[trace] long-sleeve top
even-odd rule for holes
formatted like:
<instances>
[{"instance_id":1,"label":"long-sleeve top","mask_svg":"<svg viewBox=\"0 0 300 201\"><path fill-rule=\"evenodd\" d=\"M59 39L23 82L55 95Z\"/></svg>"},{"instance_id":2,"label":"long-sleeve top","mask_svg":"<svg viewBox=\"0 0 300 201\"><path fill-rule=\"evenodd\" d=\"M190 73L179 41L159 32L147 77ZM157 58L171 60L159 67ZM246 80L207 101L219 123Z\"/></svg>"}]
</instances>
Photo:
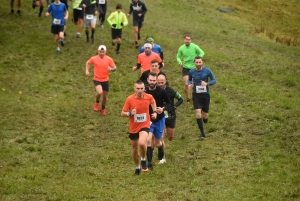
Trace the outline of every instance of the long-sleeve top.
<instances>
[{"instance_id":1,"label":"long-sleeve top","mask_svg":"<svg viewBox=\"0 0 300 201\"><path fill-rule=\"evenodd\" d=\"M198 71L196 68L189 71L189 75L188 82L189 86L191 84L195 85L193 87L193 93L205 93L209 94L209 87L207 86L203 86L201 85L201 81L204 81L208 83L208 85L212 85L216 83L216 79L212 72L209 68L203 66L201 70ZM210 78L210 82L209 80Z\"/></svg>"},{"instance_id":2,"label":"long-sleeve top","mask_svg":"<svg viewBox=\"0 0 300 201\"><path fill-rule=\"evenodd\" d=\"M82 0L82 2L80 4L81 7L84 3L86 6L85 11L85 15L95 15L95 13L98 9L98 0Z\"/></svg>"},{"instance_id":3,"label":"long-sleeve top","mask_svg":"<svg viewBox=\"0 0 300 201\"><path fill-rule=\"evenodd\" d=\"M147 11L147 7L146 7L145 3L139 0L138 2L135 2L132 0L130 4L129 12L127 13L132 14L133 12L133 19L138 21L142 22L144 21L144 17ZM141 15L143 16L138 16L139 13L143 14Z\"/></svg>"},{"instance_id":4,"label":"long-sleeve top","mask_svg":"<svg viewBox=\"0 0 300 201\"><path fill-rule=\"evenodd\" d=\"M182 57L183 59L183 67L188 69L192 69L195 68L194 59L197 56L199 56L203 58L204 54L205 54L203 50L197 45L193 43L190 43L190 45L185 45L185 44L180 47L177 54L176 58L179 65L182 61Z\"/></svg>"},{"instance_id":5,"label":"long-sleeve top","mask_svg":"<svg viewBox=\"0 0 300 201\"><path fill-rule=\"evenodd\" d=\"M151 94L154 97L156 104L157 107L164 107L164 102L168 108L171 103L166 91L160 87L159 86L155 86L157 87L153 90L150 90L147 86L145 90L147 94ZM156 122L160 120L164 117L164 113L160 113L162 114L157 114L157 118L155 120L151 120L152 122ZM151 105L150 108L150 114L154 113L153 112Z\"/></svg>"},{"instance_id":6,"label":"long-sleeve top","mask_svg":"<svg viewBox=\"0 0 300 201\"><path fill-rule=\"evenodd\" d=\"M115 11L114 13L113 11L107 19L108 23L110 24L111 28L116 29L122 29L122 27L127 25L128 23L128 21L126 15L122 12ZM116 24L116 26L114 27L111 25ZM123 23L123 26L120 24Z\"/></svg>"},{"instance_id":7,"label":"long-sleeve top","mask_svg":"<svg viewBox=\"0 0 300 201\"><path fill-rule=\"evenodd\" d=\"M176 114L175 109L183 103L183 99L181 95L175 90L172 88L168 86L166 86L165 90L167 93L170 99L171 103L169 108L165 106L167 105L165 103L164 106L166 108L167 114L167 118L170 119L174 119L176 118ZM174 99L178 100L177 101L174 105Z\"/></svg>"}]
</instances>

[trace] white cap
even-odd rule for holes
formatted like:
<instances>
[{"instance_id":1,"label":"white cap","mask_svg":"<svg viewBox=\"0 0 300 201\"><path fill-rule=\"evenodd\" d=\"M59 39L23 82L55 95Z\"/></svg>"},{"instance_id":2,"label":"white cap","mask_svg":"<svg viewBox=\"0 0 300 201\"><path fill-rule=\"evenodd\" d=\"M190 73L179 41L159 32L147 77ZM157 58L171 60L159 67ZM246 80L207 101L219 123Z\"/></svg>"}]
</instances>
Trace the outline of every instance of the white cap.
<instances>
[{"instance_id":1,"label":"white cap","mask_svg":"<svg viewBox=\"0 0 300 201\"><path fill-rule=\"evenodd\" d=\"M144 46L144 48L148 47L148 48L152 49L152 45L149 43L145 43Z\"/></svg>"},{"instance_id":2,"label":"white cap","mask_svg":"<svg viewBox=\"0 0 300 201\"><path fill-rule=\"evenodd\" d=\"M98 48L98 50L105 50L106 52L106 46L102 45L101 44Z\"/></svg>"}]
</instances>

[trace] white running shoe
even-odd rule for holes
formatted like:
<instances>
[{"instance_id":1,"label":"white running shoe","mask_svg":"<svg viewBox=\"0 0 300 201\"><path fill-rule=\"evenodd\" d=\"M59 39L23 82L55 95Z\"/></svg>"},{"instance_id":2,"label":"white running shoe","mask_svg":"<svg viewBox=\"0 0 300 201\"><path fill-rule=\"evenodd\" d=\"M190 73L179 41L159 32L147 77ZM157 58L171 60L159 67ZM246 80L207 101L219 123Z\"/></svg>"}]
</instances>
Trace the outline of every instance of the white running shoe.
<instances>
[{"instance_id":1,"label":"white running shoe","mask_svg":"<svg viewBox=\"0 0 300 201\"><path fill-rule=\"evenodd\" d=\"M166 163L166 160L164 158L162 159L158 162L158 164L162 164Z\"/></svg>"}]
</instances>

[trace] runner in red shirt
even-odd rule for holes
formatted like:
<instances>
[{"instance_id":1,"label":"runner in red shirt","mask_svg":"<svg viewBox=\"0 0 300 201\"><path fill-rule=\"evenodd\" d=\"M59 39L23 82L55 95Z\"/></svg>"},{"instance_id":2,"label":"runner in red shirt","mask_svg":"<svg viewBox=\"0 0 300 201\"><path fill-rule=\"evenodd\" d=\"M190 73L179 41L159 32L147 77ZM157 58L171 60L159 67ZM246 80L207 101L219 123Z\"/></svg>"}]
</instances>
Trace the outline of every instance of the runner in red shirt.
<instances>
[{"instance_id":1,"label":"runner in red shirt","mask_svg":"<svg viewBox=\"0 0 300 201\"><path fill-rule=\"evenodd\" d=\"M106 116L106 112L105 107L106 105L109 88L109 83L108 85L109 77L109 73L110 71L114 71L116 70L116 66L112 58L106 55L106 48L104 45L100 45L98 49L98 55L91 57L86 63L86 75L88 76L90 75L89 71L90 65L94 65L94 78L93 78L96 91L96 102L94 105L94 111L98 111L99 104L101 96L102 95L103 95L102 102L101 114Z\"/></svg>"},{"instance_id":2,"label":"runner in red shirt","mask_svg":"<svg viewBox=\"0 0 300 201\"><path fill-rule=\"evenodd\" d=\"M129 138L131 139L132 149L132 156L136 166L135 175L139 175L141 171L145 172L149 171L146 162L146 151L147 149L146 144L146 140L149 132L150 124L150 118L155 119L156 119L157 115L156 108L156 103L152 95L144 93L145 89L144 83L139 79L134 85L135 94L131 95L127 98L123 107L121 115L130 118L129 130L130 130ZM150 117L149 108L150 104L153 111ZM139 150L140 148L141 160L141 166L140 168Z\"/></svg>"}]
</instances>

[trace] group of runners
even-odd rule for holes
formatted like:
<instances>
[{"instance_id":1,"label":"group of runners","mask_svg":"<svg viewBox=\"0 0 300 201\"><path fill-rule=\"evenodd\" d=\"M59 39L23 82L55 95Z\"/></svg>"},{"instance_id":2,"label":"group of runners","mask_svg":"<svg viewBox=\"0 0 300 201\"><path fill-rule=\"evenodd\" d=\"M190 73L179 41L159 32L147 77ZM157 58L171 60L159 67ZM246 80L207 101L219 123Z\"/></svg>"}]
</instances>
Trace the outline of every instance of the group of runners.
<instances>
[{"instance_id":1,"label":"group of runners","mask_svg":"<svg viewBox=\"0 0 300 201\"><path fill-rule=\"evenodd\" d=\"M131 141L132 149L132 156L136 167L134 175L138 175L142 172L146 172L153 169L153 151L156 146L158 149L158 164L162 164L166 162L165 156L164 129L168 140L173 141L176 122L176 108L182 104L184 100L178 91L169 86L166 74L160 70L164 67L162 47L154 42L153 36L146 36L146 42L140 49L137 59L137 64L132 68L133 72L141 68L141 76L134 84L133 88L135 93L127 97L122 110L121 115L125 117L129 117L129 137ZM182 69L182 73L187 104L191 103L191 89L194 109L196 114L196 121L200 131L199 138L206 138L203 123L208 123L208 116L210 101L209 86L215 84L216 80L211 70L203 65L203 61L204 51L197 45L193 43L191 35L184 35L184 45L179 47L176 59ZM86 75L90 76L89 70L92 64L94 71L93 80L96 92L96 96L93 111L100 111L103 116L107 114L106 107L109 88L109 72L117 69L113 59L106 54L107 49L105 45L99 45L97 56L92 56L86 63ZM116 11L112 12L107 20L111 27L112 45L117 45L116 50L116 55L120 55L120 50L122 34L122 27L128 24L127 17L133 14L134 39L135 47L139 47L138 40L140 40L140 32L147 9L146 4L139 0L132 0L130 3L130 8L127 16L123 13L121 4L116 4ZM77 39L81 37L81 27L84 22L86 41L94 43L94 38L96 23L96 16L100 11L99 20L99 25L103 27L107 5L106 0L73 0L73 22L78 25ZM52 21L51 32L55 35L56 51L60 53L59 44L64 47L65 26L65 22L68 18L68 12L67 3L63 3L59 0L53 0L53 3L49 4L46 16L49 16L52 12ZM33 0L33 7L42 6L44 0ZM89 35L89 28L91 28L91 35Z\"/></svg>"},{"instance_id":2,"label":"group of runners","mask_svg":"<svg viewBox=\"0 0 300 201\"><path fill-rule=\"evenodd\" d=\"M138 175L142 172L146 172L153 169L153 151L156 146L158 149L158 164L166 163L165 153L164 130L168 139L173 141L176 122L176 108L183 103L183 98L178 91L169 86L166 74L161 70L164 66L162 58L163 52L160 46L154 43L153 37L147 36L146 42L140 50L137 60L137 65L132 68L133 72L141 67L141 76L134 84L133 88L135 93L127 97L122 109L121 116L129 117L129 137L131 141L132 149L132 156L136 167L134 175ZM215 77L210 69L203 66L203 60L204 52L195 44L191 42L192 38L190 35L184 35L184 43L179 49L177 55L177 62L182 68L182 73L186 97L186 103L190 105L190 90L192 90L192 98L196 116L196 121L200 132L199 137L203 139L206 137L203 124L208 122L208 116L210 101L209 86L216 83ZM94 106L94 111L99 111L100 97L103 96L100 111L102 115L107 115L106 111L107 97L109 89L108 81L109 77L109 71L117 70L112 58L106 55L106 47L102 44L98 49L98 55L91 57L86 63L86 75L90 76L89 69L92 64L94 67L94 83L96 91L96 100Z\"/></svg>"}]
</instances>

